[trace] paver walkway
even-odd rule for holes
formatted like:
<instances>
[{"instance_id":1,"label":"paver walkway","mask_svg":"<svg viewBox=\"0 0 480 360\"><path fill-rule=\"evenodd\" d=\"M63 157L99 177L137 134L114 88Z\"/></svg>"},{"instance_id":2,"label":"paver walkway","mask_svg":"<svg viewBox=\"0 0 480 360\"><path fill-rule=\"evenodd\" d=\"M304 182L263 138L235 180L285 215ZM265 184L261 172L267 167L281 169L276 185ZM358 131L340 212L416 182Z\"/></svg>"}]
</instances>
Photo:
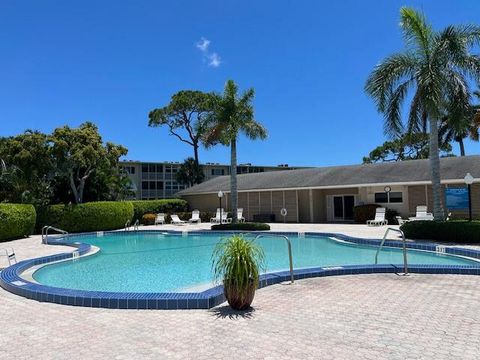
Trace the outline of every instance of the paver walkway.
<instances>
[{"instance_id":1,"label":"paver walkway","mask_svg":"<svg viewBox=\"0 0 480 360\"><path fill-rule=\"evenodd\" d=\"M230 311L225 304L210 310L163 311L153 310L118 310L72 307L32 301L0 290L0 359L140 359L144 358L209 359L243 358L274 359L477 359L480 352L480 277L447 275L414 275L404 277L388 274L335 277L302 280L293 285L279 284L258 290L252 311L241 314Z\"/></svg>"}]
</instances>

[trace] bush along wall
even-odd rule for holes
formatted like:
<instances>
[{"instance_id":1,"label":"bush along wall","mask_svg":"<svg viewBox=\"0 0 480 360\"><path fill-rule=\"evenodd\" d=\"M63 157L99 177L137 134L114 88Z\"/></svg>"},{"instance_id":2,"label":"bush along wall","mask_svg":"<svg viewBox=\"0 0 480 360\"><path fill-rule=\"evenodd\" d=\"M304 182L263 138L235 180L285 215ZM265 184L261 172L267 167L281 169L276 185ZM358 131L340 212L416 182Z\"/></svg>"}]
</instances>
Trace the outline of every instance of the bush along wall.
<instances>
[{"instance_id":1,"label":"bush along wall","mask_svg":"<svg viewBox=\"0 0 480 360\"><path fill-rule=\"evenodd\" d=\"M3 241L21 238L32 234L34 230L36 219L36 212L33 205L23 204L16 204L7 203L3 204L0 204L0 241Z\"/></svg>"},{"instance_id":2,"label":"bush along wall","mask_svg":"<svg viewBox=\"0 0 480 360\"><path fill-rule=\"evenodd\" d=\"M159 200L142 200L132 201L134 212L133 219L132 223L137 220L142 220L143 215L150 213L154 214L159 213L164 213L169 214L186 212L189 210L187 201L182 199L163 199Z\"/></svg>"},{"instance_id":3,"label":"bush along wall","mask_svg":"<svg viewBox=\"0 0 480 360\"><path fill-rule=\"evenodd\" d=\"M221 224L213 225L211 226L211 230L231 231L235 230L242 231L263 231L270 230L270 226L268 224L264 223L257 223L251 222L253 223L244 222L246 223L240 223L232 224L234 223L226 224Z\"/></svg>"},{"instance_id":4,"label":"bush along wall","mask_svg":"<svg viewBox=\"0 0 480 360\"><path fill-rule=\"evenodd\" d=\"M480 243L480 221L448 221L444 222L436 221L410 221L401 226L401 230L404 231L406 238L411 239L417 239L437 241L442 242L465 243Z\"/></svg>"},{"instance_id":5,"label":"bush along wall","mask_svg":"<svg viewBox=\"0 0 480 360\"><path fill-rule=\"evenodd\" d=\"M132 203L127 201L123 202L103 202L93 202L74 205L65 205L61 204L48 206L38 209L37 232L45 225L49 225L71 232L82 232L112 230L124 227L125 223L133 218L134 212Z\"/></svg>"}]
</instances>

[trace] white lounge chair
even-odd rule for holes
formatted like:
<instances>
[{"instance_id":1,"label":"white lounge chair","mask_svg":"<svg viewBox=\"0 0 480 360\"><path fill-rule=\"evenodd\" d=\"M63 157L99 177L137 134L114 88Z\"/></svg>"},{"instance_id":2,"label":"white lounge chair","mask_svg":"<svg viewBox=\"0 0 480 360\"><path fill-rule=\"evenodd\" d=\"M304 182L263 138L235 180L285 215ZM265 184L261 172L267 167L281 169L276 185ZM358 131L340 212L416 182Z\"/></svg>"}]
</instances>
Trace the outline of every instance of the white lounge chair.
<instances>
[{"instance_id":1,"label":"white lounge chair","mask_svg":"<svg viewBox=\"0 0 480 360\"><path fill-rule=\"evenodd\" d=\"M165 224L165 214L163 213L158 213L157 215L156 213L155 224L155 225L160 224Z\"/></svg>"},{"instance_id":2,"label":"white lounge chair","mask_svg":"<svg viewBox=\"0 0 480 360\"><path fill-rule=\"evenodd\" d=\"M376 208L376 210L375 219L371 220L367 220L367 225L370 226L381 226L386 225L389 223L388 222L385 218L386 212L386 208L380 207L381 208Z\"/></svg>"},{"instance_id":3,"label":"white lounge chair","mask_svg":"<svg viewBox=\"0 0 480 360\"><path fill-rule=\"evenodd\" d=\"M187 222L182 220L177 216L179 215L173 214L171 216L171 224L178 225L183 225L187 223Z\"/></svg>"},{"instance_id":4,"label":"white lounge chair","mask_svg":"<svg viewBox=\"0 0 480 360\"><path fill-rule=\"evenodd\" d=\"M416 216L414 217L410 217L409 220L414 221L429 221L434 220L434 217L432 213L428 213L427 210L427 206L422 205L416 207Z\"/></svg>"},{"instance_id":5,"label":"white lounge chair","mask_svg":"<svg viewBox=\"0 0 480 360\"><path fill-rule=\"evenodd\" d=\"M215 224L219 224L221 222L220 215L222 213L224 213L223 209L217 208L216 212L216 216L211 218L210 221L211 223Z\"/></svg>"},{"instance_id":6,"label":"white lounge chair","mask_svg":"<svg viewBox=\"0 0 480 360\"><path fill-rule=\"evenodd\" d=\"M191 218L187 221L190 223L201 223L200 215L200 211L198 210L194 210L193 209L192 214Z\"/></svg>"},{"instance_id":7,"label":"white lounge chair","mask_svg":"<svg viewBox=\"0 0 480 360\"><path fill-rule=\"evenodd\" d=\"M227 214L228 215L225 211L223 214L222 212L222 224L228 224L232 222L232 218L227 218Z\"/></svg>"},{"instance_id":8,"label":"white lounge chair","mask_svg":"<svg viewBox=\"0 0 480 360\"><path fill-rule=\"evenodd\" d=\"M400 226L407 222L409 221L404 219L400 216L396 216L395 218Z\"/></svg>"},{"instance_id":9,"label":"white lounge chair","mask_svg":"<svg viewBox=\"0 0 480 360\"><path fill-rule=\"evenodd\" d=\"M245 222L245 217L243 217L243 208L238 208L237 211L237 220L240 222Z\"/></svg>"}]
</instances>

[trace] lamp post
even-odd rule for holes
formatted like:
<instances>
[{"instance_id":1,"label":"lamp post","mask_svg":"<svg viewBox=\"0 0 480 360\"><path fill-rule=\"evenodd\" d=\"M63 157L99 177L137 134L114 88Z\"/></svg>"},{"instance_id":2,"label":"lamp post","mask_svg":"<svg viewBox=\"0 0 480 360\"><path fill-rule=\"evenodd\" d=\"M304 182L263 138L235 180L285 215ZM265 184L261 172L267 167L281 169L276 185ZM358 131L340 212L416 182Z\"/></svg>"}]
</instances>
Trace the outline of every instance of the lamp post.
<instances>
[{"instance_id":1,"label":"lamp post","mask_svg":"<svg viewBox=\"0 0 480 360\"><path fill-rule=\"evenodd\" d=\"M222 216L222 198L224 194L221 190L220 190L217 195L219 199L220 209L220 224L221 224L223 219Z\"/></svg>"},{"instance_id":2,"label":"lamp post","mask_svg":"<svg viewBox=\"0 0 480 360\"><path fill-rule=\"evenodd\" d=\"M468 197L469 215L469 221L472 221L472 210L471 191L471 185L473 184L474 180L473 176L469 173L468 172L464 178L464 182L467 184L468 188Z\"/></svg>"}]
</instances>

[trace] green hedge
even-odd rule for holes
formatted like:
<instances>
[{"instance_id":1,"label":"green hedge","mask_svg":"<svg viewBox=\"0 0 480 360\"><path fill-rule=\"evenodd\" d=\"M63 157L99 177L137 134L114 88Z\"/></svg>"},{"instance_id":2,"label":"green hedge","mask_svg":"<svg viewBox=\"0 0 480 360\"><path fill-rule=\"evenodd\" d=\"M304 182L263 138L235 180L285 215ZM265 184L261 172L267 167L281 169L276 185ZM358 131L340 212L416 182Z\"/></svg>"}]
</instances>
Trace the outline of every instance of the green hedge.
<instances>
[{"instance_id":1,"label":"green hedge","mask_svg":"<svg viewBox=\"0 0 480 360\"><path fill-rule=\"evenodd\" d=\"M211 230L220 230L227 231L231 230L250 231L259 231L270 230L270 226L268 224L262 223L254 223L244 222L246 223L226 224L219 224L213 225L211 226Z\"/></svg>"},{"instance_id":2,"label":"green hedge","mask_svg":"<svg viewBox=\"0 0 480 360\"><path fill-rule=\"evenodd\" d=\"M360 205L355 206L353 210L354 214L354 219L355 223L362 224L366 224L367 220L371 220L375 218L376 208L383 206L375 204L366 204ZM398 216L398 212L395 210L386 208L386 219L388 220L388 224L398 224L394 216Z\"/></svg>"},{"instance_id":3,"label":"green hedge","mask_svg":"<svg viewBox=\"0 0 480 360\"><path fill-rule=\"evenodd\" d=\"M142 200L132 201L134 212L133 218L133 222L137 220L141 220L143 215L147 213L167 213L169 214L181 212L185 212L189 210L187 201L182 199L163 199L161 200Z\"/></svg>"},{"instance_id":4,"label":"green hedge","mask_svg":"<svg viewBox=\"0 0 480 360\"><path fill-rule=\"evenodd\" d=\"M134 212L132 202L104 202L92 202L75 205L65 205L61 204L48 206L38 209L37 231L45 225L49 225L71 232L79 232L98 231L118 229L124 227L126 221L132 219Z\"/></svg>"},{"instance_id":5,"label":"green hedge","mask_svg":"<svg viewBox=\"0 0 480 360\"><path fill-rule=\"evenodd\" d=\"M36 212L33 205L21 204L14 204L6 203L4 204L0 204L0 241L10 240L27 236L33 233L36 220Z\"/></svg>"},{"instance_id":6,"label":"green hedge","mask_svg":"<svg viewBox=\"0 0 480 360\"><path fill-rule=\"evenodd\" d=\"M410 221L401 226L401 230L404 231L406 238L411 239L417 239L437 241L442 242L465 243L480 243L480 221L474 221L470 222L466 221L448 221L444 222L436 221Z\"/></svg>"}]
</instances>

